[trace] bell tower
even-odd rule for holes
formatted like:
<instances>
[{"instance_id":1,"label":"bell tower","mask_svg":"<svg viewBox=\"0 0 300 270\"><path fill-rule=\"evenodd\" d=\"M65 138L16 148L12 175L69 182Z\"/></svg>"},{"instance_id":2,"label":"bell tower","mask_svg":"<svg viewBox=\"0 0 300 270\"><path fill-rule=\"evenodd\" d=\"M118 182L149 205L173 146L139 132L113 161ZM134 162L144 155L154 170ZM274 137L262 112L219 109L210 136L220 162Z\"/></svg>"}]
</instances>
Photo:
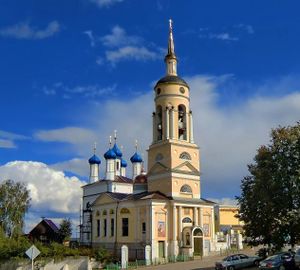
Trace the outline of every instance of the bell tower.
<instances>
[{"instance_id":1,"label":"bell tower","mask_svg":"<svg viewBox=\"0 0 300 270\"><path fill-rule=\"evenodd\" d=\"M157 82L154 88L155 96L154 101L155 105L155 109L153 113L153 140L148 151L148 191L160 191L169 196L176 197L195 198L200 199L200 165L199 148L194 142L192 112L190 108L190 89L187 83L177 75L177 58L175 54L172 22L170 19L169 25L168 51L165 57L166 71L166 75Z\"/></svg>"}]
</instances>

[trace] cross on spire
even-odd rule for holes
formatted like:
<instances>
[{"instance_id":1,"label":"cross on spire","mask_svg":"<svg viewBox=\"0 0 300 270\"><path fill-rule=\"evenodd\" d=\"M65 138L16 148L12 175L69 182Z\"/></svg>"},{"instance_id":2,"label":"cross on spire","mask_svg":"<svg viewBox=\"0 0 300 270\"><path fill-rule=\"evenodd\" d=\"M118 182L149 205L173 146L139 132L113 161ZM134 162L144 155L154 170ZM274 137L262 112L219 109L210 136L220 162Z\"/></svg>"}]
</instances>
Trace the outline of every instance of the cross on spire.
<instances>
[{"instance_id":1,"label":"cross on spire","mask_svg":"<svg viewBox=\"0 0 300 270\"><path fill-rule=\"evenodd\" d=\"M117 137L117 130L114 130L114 139L116 143Z\"/></svg>"},{"instance_id":2,"label":"cross on spire","mask_svg":"<svg viewBox=\"0 0 300 270\"><path fill-rule=\"evenodd\" d=\"M112 136L110 134L109 139L109 145L111 149L112 140Z\"/></svg>"},{"instance_id":3,"label":"cross on spire","mask_svg":"<svg viewBox=\"0 0 300 270\"><path fill-rule=\"evenodd\" d=\"M98 143L94 142L94 146L93 149L95 155L96 153L96 148L97 144Z\"/></svg>"}]
</instances>

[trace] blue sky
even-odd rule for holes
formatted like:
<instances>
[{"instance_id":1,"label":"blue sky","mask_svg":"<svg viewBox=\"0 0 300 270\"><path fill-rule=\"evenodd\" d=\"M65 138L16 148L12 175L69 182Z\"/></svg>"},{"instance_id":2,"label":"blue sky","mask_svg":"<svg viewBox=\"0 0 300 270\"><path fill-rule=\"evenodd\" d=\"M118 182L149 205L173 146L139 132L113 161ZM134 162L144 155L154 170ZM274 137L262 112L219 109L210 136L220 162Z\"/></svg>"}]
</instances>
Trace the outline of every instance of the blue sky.
<instances>
[{"instance_id":1,"label":"blue sky","mask_svg":"<svg viewBox=\"0 0 300 270\"><path fill-rule=\"evenodd\" d=\"M108 146L108 136L118 129L118 142L124 145L124 152L127 159L133 154L135 138L139 140L141 150L146 158L146 150L151 140L151 115L153 108L153 84L165 74L163 59L166 52L169 17L174 21L175 50L179 60L179 74L187 80L191 87L192 108L194 112L195 140L200 145L202 156L202 195L207 198L232 198L239 193L239 184L259 145L267 143L270 129L280 125L292 124L299 120L300 110L300 20L299 15L300 3L296 1L223 1L95 0L33 1L1 0L0 5L0 112L1 116L0 137L0 180L11 177L26 182L34 195L30 217L32 221L40 215L59 217L70 215L76 216L79 203L81 180L87 179L88 167L86 161L91 154L94 141L98 142L98 153L102 160L102 175L104 166L103 154ZM64 206L56 207L54 199L60 200L64 196L54 189L53 202L48 197L49 189L61 183L60 190L70 191L74 182L73 194ZM48 181L48 190L43 190L44 181ZM128 176L132 173L128 167ZM35 174L35 180L30 179Z\"/></svg>"}]
</instances>

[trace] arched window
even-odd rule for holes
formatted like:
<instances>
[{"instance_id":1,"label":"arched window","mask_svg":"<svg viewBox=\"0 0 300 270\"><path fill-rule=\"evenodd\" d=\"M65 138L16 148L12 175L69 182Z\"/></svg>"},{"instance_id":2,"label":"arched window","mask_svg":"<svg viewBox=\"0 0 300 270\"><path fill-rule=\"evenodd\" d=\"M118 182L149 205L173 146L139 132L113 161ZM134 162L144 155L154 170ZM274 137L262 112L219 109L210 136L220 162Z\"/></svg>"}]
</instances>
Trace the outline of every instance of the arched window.
<instances>
[{"instance_id":1,"label":"arched window","mask_svg":"<svg viewBox=\"0 0 300 270\"><path fill-rule=\"evenodd\" d=\"M192 222L191 218L187 217L185 217L184 219L183 217L182 223L192 223Z\"/></svg>"},{"instance_id":2,"label":"arched window","mask_svg":"<svg viewBox=\"0 0 300 270\"><path fill-rule=\"evenodd\" d=\"M126 208L122 208L120 212L122 214L128 214L131 212Z\"/></svg>"},{"instance_id":3,"label":"arched window","mask_svg":"<svg viewBox=\"0 0 300 270\"><path fill-rule=\"evenodd\" d=\"M179 157L180 159L191 160L191 158L190 154L186 152L182 152Z\"/></svg>"},{"instance_id":4,"label":"arched window","mask_svg":"<svg viewBox=\"0 0 300 270\"><path fill-rule=\"evenodd\" d=\"M203 236L203 234L201 230L202 229L196 228L193 233L194 236Z\"/></svg>"},{"instance_id":5,"label":"arched window","mask_svg":"<svg viewBox=\"0 0 300 270\"><path fill-rule=\"evenodd\" d=\"M185 140L187 139L186 124L186 107L182 104L178 106L178 139Z\"/></svg>"},{"instance_id":6,"label":"arched window","mask_svg":"<svg viewBox=\"0 0 300 270\"><path fill-rule=\"evenodd\" d=\"M190 186L188 185L183 185L180 190L180 192L185 193L192 193L192 190Z\"/></svg>"},{"instance_id":7,"label":"arched window","mask_svg":"<svg viewBox=\"0 0 300 270\"><path fill-rule=\"evenodd\" d=\"M107 215L107 210L103 210L102 216L103 214L104 216Z\"/></svg>"},{"instance_id":8,"label":"arched window","mask_svg":"<svg viewBox=\"0 0 300 270\"><path fill-rule=\"evenodd\" d=\"M160 153L158 153L155 158L155 161L161 161L163 159L163 155Z\"/></svg>"},{"instance_id":9,"label":"arched window","mask_svg":"<svg viewBox=\"0 0 300 270\"><path fill-rule=\"evenodd\" d=\"M110 211L110 214L114 214L114 210L112 208Z\"/></svg>"},{"instance_id":10,"label":"arched window","mask_svg":"<svg viewBox=\"0 0 300 270\"><path fill-rule=\"evenodd\" d=\"M163 129L162 124L162 108L161 106L157 106L156 112L157 122L156 121L157 125L157 140L162 140Z\"/></svg>"}]
</instances>

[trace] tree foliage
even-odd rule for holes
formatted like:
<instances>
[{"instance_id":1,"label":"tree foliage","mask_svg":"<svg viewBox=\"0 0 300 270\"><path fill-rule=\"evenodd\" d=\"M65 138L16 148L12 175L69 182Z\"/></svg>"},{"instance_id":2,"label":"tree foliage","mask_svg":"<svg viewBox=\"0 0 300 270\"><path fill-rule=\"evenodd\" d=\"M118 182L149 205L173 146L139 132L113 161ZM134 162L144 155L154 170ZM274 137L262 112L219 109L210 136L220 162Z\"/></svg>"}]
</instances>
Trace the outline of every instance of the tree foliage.
<instances>
[{"instance_id":1,"label":"tree foliage","mask_svg":"<svg viewBox=\"0 0 300 270\"><path fill-rule=\"evenodd\" d=\"M30 206L30 198L29 191L24 184L19 182L15 182L12 180L5 180L0 186L0 226L6 236L11 237L17 236L21 234L24 223L24 217Z\"/></svg>"},{"instance_id":2,"label":"tree foliage","mask_svg":"<svg viewBox=\"0 0 300 270\"><path fill-rule=\"evenodd\" d=\"M241 188L241 196L237 197L240 208L239 215L240 220L244 221L245 236L251 239L251 243L255 245L259 243L268 244L272 244L279 248L286 243L293 245L300 240L300 138L300 122L293 126L281 127L272 130L270 144L259 148L254 159L254 163L248 166L250 175L245 177L242 181Z\"/></svg>"},{"instance_id":3,"label":"tree foliage","mask_svg":"<svg viewBox=\"0 0 300 270\"><path fill-rule=\"evenodd\" d=\"M72 234L72 223L70 219L63 219L60 224L59 230L59 234L62 241L66 240L70 238Z\"/></svg>"}]
</instances>

